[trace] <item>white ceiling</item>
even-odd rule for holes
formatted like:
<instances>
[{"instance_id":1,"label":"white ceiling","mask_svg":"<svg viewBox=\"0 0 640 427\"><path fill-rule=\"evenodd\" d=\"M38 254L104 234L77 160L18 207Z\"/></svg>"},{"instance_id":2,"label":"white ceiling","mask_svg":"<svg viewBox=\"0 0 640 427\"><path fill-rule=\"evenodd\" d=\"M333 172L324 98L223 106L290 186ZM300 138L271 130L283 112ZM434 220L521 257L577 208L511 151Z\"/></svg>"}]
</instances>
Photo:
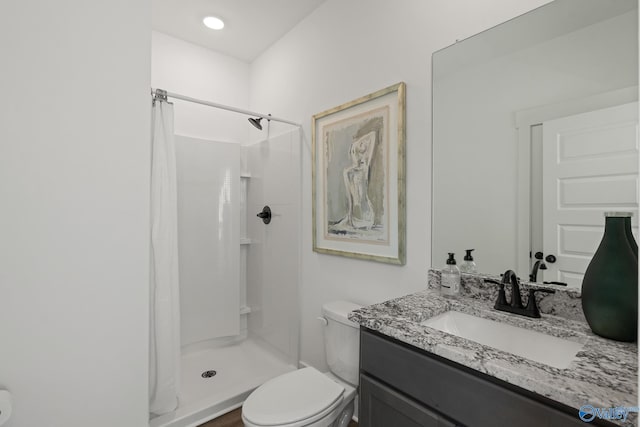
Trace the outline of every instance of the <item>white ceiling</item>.
<instances>
[{"instance_id":1,"label":"white ceiling","mask_svg":"<svg viewBox=\"0 0 640 427\"><path fill-rule=\"evenodd\" d=\"M153 29L248 62L252 61L326 0L152 0L152 19ZM218 31L211 30L202 25L202 18L210 15L217 16L225 21L225 29Z\"/></svg>"}]
</instances>

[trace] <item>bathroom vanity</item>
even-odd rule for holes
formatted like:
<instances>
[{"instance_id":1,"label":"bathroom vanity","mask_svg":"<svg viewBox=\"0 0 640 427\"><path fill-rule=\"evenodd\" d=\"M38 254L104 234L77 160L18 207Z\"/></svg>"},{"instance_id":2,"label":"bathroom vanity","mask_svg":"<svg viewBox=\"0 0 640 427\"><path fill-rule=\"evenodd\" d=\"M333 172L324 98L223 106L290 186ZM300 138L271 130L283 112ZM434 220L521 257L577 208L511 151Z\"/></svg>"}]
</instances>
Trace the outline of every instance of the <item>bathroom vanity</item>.
<instances>
[{"instance_id":1,"label":"bathroom vanity","mask_svg":"<svg viewBox=\"0 0 640 427\"><path fill-rule=\"evenodd\" d=\"M415 426L579 426L587 424L579 418L579 408L585 405L601 408L637 406L637 345L607 340L592 334L584 321L543 313L550 310L549 298L564 299L564 295L545 296L542 318L532 319L495 311L492 307L496 289L470 280L463 282L463 294L456 298L445 298L438 293L434 279L430 289L352 312L349 319L361 325L359 424L364 427ZM559 346L544 344L540 339L530 339L533 353L527 357L461 337L456 329L446 332L424 324L447 312L456 312L477 319L490 321L516 328L526 336L531 333L578 345L568 360L546 359ZM629 413L626 420L604 421L596 417L588 424L604 426L636 425L637 413ZM519 352L525 345L519 344L514 351ZM438 272L432 271L431 276L436 277Z\"/></svg>"},{"instance_id":2,"label":"bathroom vanity","mask_svg":"<svg viewBox=\"0 0 640 427\"><path fill-rule=\"evenodd\" d=\"M524 317L519 304L505 303L511 295L502 294L497 306L513 313L494 310L500 287L483 281L501 278L462 274L461 295L447 299L439 293L440 278L438 270L429 271L429 289L351 312L349 319L361 325L359 422L362 427L452 426L485 427L504 426L533 427L637 425L638 412L625 413L626 418L604 420L594 414L596 409L638 407L638 344L611 341L594 335L584 319L579 292L583 274L600 240L604 212L617 210L617 206L637 212L637 185L624 186L621 181L636 182L638 173L637 126L638 77L637 60L637 0L558 0L434 53L432 64L433 149L431 266L444 265L447 253L474 249L480 271L499 272L514 268L516 275L538 283L521 285L522 297L555 290L555 294L535 295L541 318ZM610 159L625 159L625 169L614 165ZM583 52L588 52L583 62L575 60ZM637 222L632 223L637 237Z\"/></svg>"},{"instance_id":3,"label":"bathroom vanity","mask_svg":"<svg viewBox=\"0 0 640 427\"><path fill-rule=\"evenodd\" d=\"M406 426L519 426L523 427L556 426L580 426L585 424L578 418L576 410L572 414L553 401L539 397L504 382L456 364L428 352L405 345L401 342L364 328L361 332L360 425L373 427Z\"/></svg>"}]
</instances>

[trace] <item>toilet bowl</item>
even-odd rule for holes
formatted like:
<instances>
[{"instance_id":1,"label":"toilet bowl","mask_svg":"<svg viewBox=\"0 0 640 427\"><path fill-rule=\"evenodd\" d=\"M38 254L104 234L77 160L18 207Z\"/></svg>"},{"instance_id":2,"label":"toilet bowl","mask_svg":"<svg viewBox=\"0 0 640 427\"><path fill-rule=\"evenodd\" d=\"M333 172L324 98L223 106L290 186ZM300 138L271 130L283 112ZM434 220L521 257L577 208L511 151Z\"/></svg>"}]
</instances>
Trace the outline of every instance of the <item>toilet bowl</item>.
<instances>
[{"instance_id":1,"label":"toilet bowl","mask_svg":"<svg viewBox=\"0 0 640 427\"><path fill-rule=\"evenodd\" d=\"M337 301L323 305L321 319L325 325L324 331L325 351L331 372L323 373L312 367L300 369L269 380L256 389L246 400L242 409L242 418L246 427L347 427L353 415L358 377L359 339L358 325L348 320L347 315L351 311L361 307L347 301Z\"/></svg>"},{"instance_id":2,"label":"toilet bowl","mask_svg":"<svg viewBox=\"0 0 640 427\"><path fill-rule=\"evenodd\" d=\"M245 402L242 411L242 418L246 427L284 426L289 427L306 427L347 426L352 417L355 393L355 387L320 372L314 368L308 367L280 376L265 383L253 392Z\"/></svg>"}]
</instances>

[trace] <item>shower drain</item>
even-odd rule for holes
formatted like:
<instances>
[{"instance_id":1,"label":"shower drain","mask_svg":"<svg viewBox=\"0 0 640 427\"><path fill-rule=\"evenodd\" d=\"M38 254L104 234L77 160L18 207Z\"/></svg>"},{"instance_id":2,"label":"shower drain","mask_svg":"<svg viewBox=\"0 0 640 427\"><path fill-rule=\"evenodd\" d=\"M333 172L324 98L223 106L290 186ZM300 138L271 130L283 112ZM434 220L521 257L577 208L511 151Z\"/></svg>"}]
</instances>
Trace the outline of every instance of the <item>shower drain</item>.
<instances>
[{"instance_id":1,"label":"shower drain","mask_svg":"<svg viewBox=\"0 0 640 427\"><path fill-rule=\"evenodd\" d=\"M218 373L214 370L206 370L208 371L204 371L201 375L202 378L210 378L216 375Z\"/></svg>"}]
</instances>

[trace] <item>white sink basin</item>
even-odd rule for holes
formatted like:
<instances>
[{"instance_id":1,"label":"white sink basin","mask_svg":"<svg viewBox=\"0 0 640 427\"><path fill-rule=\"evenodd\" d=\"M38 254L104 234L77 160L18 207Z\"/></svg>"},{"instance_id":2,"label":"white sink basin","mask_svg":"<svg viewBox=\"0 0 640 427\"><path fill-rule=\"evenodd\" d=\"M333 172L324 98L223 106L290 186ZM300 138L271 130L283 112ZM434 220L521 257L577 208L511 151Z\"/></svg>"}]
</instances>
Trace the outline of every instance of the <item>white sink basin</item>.
<instances>
[{"instance_id":1,"label":"white sink basin","mask_svg":"<svg viewBox=\"0 0 640 427\"><path fill-rule=\"evenodd\" d=\"M554 367L564 369L568 367L577 353L583 348L583 344L534 331L454 311L448 311L437 316L430 318L420 324L503 351Z\"/></svg>"}]
</instances>

